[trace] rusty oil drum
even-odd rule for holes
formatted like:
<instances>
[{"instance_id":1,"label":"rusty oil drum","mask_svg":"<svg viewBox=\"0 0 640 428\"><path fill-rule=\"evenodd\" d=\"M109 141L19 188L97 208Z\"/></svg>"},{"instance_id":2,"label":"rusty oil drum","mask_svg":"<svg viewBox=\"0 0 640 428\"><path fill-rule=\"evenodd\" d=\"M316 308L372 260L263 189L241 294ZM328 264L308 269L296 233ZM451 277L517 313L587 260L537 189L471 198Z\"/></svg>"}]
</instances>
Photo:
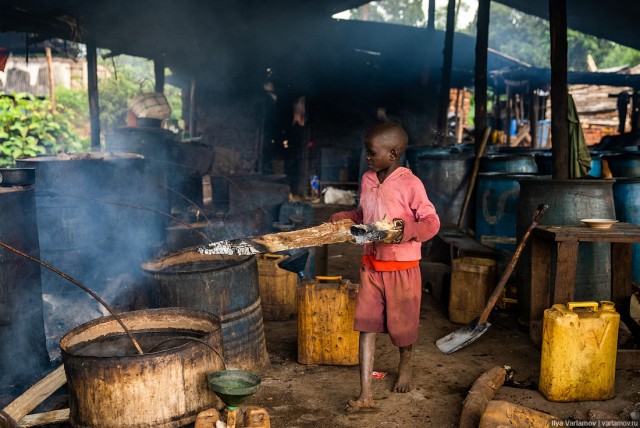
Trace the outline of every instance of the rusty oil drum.
<instances>
[{"instance_id":1,"label":"rusty oil drum","mask_svg":"<svg viewBox=\"0 0 640 428\"><path fill-rule=\"evenodd\" d=\"M224 369L224 362L211 347L219 352L221 348L221 335L220 320L214 315L206 312L183 308L167 308L120 313L121 320L138 340L145 354L138 354L121 327L113 317L103 317L78 326L62 337L60 344L69 394L70 422L73 427L89 427L120 428L150 426L168 428L185 426L193 423L200 411L213 407L220 401L208 388L207 375ZM121 339L132 349L128 352L121 351L124 347L109 349L83 348L110 338ZM162 334L180 341L161 343ZM177 339L184 336L193 337L198 340ZM142 337L148 337L144 343Z\"/></svg>"},{"instance_id":2,"label":"rusty oil drum","mask_svg":"<svg viewBox=\"0 0 640 428\"><path fill-rule=\"evenodd\" d=\"M268 362L259 287L259 275L255 256L234 256L212 255L202 256L200 260L185 262L185 257L198 255L194 248L187 248L143 264L142 268L152 282L150 286L153 304L157 307L187 307L207 311L217 315L221 321L224 357L229 368L247 370L257 369Z\"/></svg>"}]
</instances>

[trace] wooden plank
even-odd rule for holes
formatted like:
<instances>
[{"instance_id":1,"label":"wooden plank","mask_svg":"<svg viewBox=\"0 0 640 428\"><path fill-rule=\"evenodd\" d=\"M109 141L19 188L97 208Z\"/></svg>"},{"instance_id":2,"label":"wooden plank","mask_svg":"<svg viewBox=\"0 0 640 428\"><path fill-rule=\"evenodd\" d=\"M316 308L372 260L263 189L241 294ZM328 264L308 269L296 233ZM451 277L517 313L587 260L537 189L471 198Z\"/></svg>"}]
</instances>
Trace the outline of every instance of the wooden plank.
<instances>
[{"instance_id":1,"label":"wooden plank","mask_svg":"<svg viewBox=\"0 0 640 428\"><path fill-rule=\"evenodd\" d=\"M542 335L542 323L544 312L550 305L550 276L552 245L551 241L545 240L537 236L531 236L531 297L529 319L529 331L530 337L534 343L540 344Z\"/></svg>"},{"instance_id":2,"label":"wooden plank","mask_svg":"<svg viewBox=\"0 0 640 428\"><path fill-rule=\"evenodd\" d=\"M16 421L19 421L28 414L59 388L66 383L66 377L63 364L46 376L5 407L3 411Z\"/></svg>"},{"instance_id":3,"label":"wooden plank","mask_svg":"<svg viewBox=\"0 0 640 428\"><path fill-rule=\"evenodd\" d=\"M65 423L69 421L70 409L69 408L57 410L41 413L27 415L23 419L19 421L18 425L20 428L27 427L34 427L53 424Z\"/></svg>"},{"instance_id":4,"label":"wooden plank","mask_svg":"<svg viewBox=\"0 0 640 428\"><path fill-rule=\"evenodd\" d=\"M628 243L612 243L611 248L612 274L611 295L611 299L616 305L616 307L621 307L625 298L629 297L632 292L632 245Z\"/></svg>"},{"instance_id":5,"label":"wooden plank","mask_svg":"<svg viewBox=\"0 0 640 428\"><path fill-rule=\"evenodd\" d=\"M572 242L567 241L556 243L557 256L556 259L556 272L554 284L554 290L552 304L561 303L565 303L573 300L574 295L576 272L578 253L578 242Z\"/></svg>"},{"instance_id":6,"label":"wooden plank","mask_svg":"<svg viewBox=\"0 0 640 428\"><path fill-rule=\"evenodd\" d=\"M640 226L628 223L618 223L613 225L610 229L599 229L589 228L585 226L570 225L540 226L533 230L533 234L557 241L603 242L624 242L629 243L640 242Z\"/></svg>"}]
</instances>

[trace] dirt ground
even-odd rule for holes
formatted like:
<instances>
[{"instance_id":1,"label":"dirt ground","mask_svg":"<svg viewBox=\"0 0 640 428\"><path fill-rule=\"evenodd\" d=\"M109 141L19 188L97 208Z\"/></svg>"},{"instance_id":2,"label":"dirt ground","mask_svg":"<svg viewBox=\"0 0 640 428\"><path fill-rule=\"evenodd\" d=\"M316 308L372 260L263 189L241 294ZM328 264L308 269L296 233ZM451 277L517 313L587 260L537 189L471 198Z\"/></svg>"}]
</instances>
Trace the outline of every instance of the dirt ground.
<instances>
[{"instance_id":1,"label":"dirt ground","mask_svg":"<svg viewBox=\"0 0 640 428\"><path fill-rule=\"evenodd\" d=\"M618 416L626 410L627 415L631 407L640 408L640 371L616 371L616 397L610 400L572 403L553 403L546 400L536 389L539 374L540 352L515 322L515 314L508 310L495 310L490 319L492 325L484 335L474 343L450 355L443 355L434 344L436 340L461 326L448 321L446 309L431 294L423 293L419 339L414 348L414 364L413 391L405 394L392 393L391 389L396 379L398 352L386 335L378 335L374 370L389 372L385 378L373 381L374 394L379 408L372 411L354 413L345 411L345 402L359 393L358 366L310 366L297 364L297 323L295 319L282 322L265 322L265 329L271 364L263 369L261 373L263 379L261 389L246 403L265 407L269 413L273 427L301 428L324 427L458 427L463 402L470 387L480 374L496 366L508 365L514 369L517 385L503 385L494 398L518 404L563 418L570 418L579 411L586 416L590 410L599 410ZM361 248L352 244L338 244L330 247L328 258L329 274L342 276L357 282Z\"/></svg>"},{"instance_id":2,"label":"dirt ground","mask_svg":"<svg viewBox=\"0 0 640 428\"><path fill-rule=\"evenodd\" d=\"M270 363L257 372L263 377L260 390L246 401L243 406L253 405L266 408L273 428L337 428L454 427L458 426L464 400L473 382L484 372L496 366L508 365L515 370L515 383L501 386L494 398L504 400L563 418L571 418L578 411L587 416L590 410L600 410L613 415L605 420L628 413L632 408L640 413L640 371L620 370L616 372L615 398L597 402L553 403L546 400L536 389L539 373L540 351L517 325L514 311L495 309L490 318L492 325L482 337L472 344L450 355L441 354L434 341L461 327L448 321L446 308L432 294L423 293L419 338L414 348L414 362L413 390L405 395L391 392L397 374L398 352L386 335L378 335L374 369L388 373L385 378L373 380L374 397L378 406L375 410L360 412L345 412L345 402L359 393L359 366L302 365L297 362L297 320L279 321L265 321L264 326ZM357 283L360 257L362 248L353 244L335 244L328 249L328 274L340 275ZM313 212L317 221L322 221L341 207L324 207ZM64 391L57 396L58 408L66 407Z\"/></svg>"}]
</instances>

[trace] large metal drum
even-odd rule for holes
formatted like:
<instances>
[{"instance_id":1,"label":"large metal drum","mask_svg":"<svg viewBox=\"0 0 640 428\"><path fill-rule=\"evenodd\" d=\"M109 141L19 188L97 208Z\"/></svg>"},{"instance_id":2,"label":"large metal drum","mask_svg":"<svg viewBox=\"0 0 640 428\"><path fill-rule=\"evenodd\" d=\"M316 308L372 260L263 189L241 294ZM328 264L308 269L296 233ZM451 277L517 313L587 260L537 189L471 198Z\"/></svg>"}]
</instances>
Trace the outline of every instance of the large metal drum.
<instances>
[{"instance_id":1,"label":"large metal drum","mask_svg":"<svg viewBox=\"0 0 640 428\"><path fill-rule=\"evenodd\" d=\"M150 187L138 197L137 204L168 214L171 212L171 202L172 196L169 189L170 175L173 170L171 163L175 136L172 132L162 129L139 127L121 127L106 136L106 148L111 151L134 153L144 156L144 167L143 171L144 179ZM148 220L153 222L153 229L157 237L161 240L164 236L165 229L168 224L168 218L161 216L157 216Z\"/></svg>"},{"instance_id":2,"label":"large metal drum","mask_svg":"<svg viewBox=\"0 0 640 428\"><path fill-rule=\"evenodd\" d=\"M483 244L491 247L513 253L516 247L517 211L519 200L520 186L518 180L522 178L534 177L534 174L506 174L495 172L478 173L478 182L476 196L476 226L475 235L477 240Z\"/></svg>"},{"instance_id":3,"label":"large metal drum","mask_svg":"<svg viewBox=\"0 0 640 428\"><path fill-rule=\"evenodd\" d=\"M18 395L38 379L49 364L45 343L45 339L40 271L39 265L5 248L0 248L0 344L0 397L10 398ZM5 243L35 258L40 259L35 204L34 187L0 187L0 241ZM9 404L0 402L0 407Z\"/></svg>"},{"instance_id":4,"label":"large metal drum","mask_svg":"<svg viewBox=\"0 0 640 428\"><path fill-rule=\"evenodd\" d=\"M640 225L640 177L626 177L622 178L616 178L613 188L613 194L617 219L621 221ZM640 283L640 244L632 244L632 257L633 263L632 278L634 283Z\"/></svg>"},{"instance_id":5,"label":"large metal drum","mask_svg":"<svg viewBox=\"0 0 640 428\"><path fill-rule=\"evenodd\" d=\"M36 168L36 205L41 259L77 280L112 303L122 291L113 279L124 274L129 276L128 284L140 273L139 264L153 255L160 244L151 224L158 214L133 207L148 190L143 169L143 157L137 154L121 153L92 152L66 155L37 157L17 160L18 166ZM73 327L101 315L100 308L86 293L51 271L42 270L42 287L44 296L47 343L52 358L58 355L58 339Z\"/></svg>"},{"instance_id":6,"label":"large metal drum","mask_svg":"<svg viewBox=\"0 0 640 428\"><path fill-rule=\"evenodd\" d=\"M625 152L623 153L619 153L609 154L602 156L602 159L606 161L611 172L614 178L621 177L640 177L640 153Z\"/></svg>"},{"instance_id":7,"label":"large metal drum","mask_svg":"<svg viewBox=\"0 0 640 428\"><path fill-rule=\"evenodd\" d=\"M252 370L267 363L268 357L266 350L261 302L259 292L259 276L255 257L217 256L205 256L196 261L186 261L190 254L196 256L195 250L186 249L143 264L144 271L153 280L152 291L154 304L159 307L187 307L208 311L220 317L222 329L224 355L228 365L233 368Z\"/></svg>"},{"instance_id":8,"label":"large metal drum","mask_svg":"<svg viewBox=\"0 0 640 428\"><path fill-rule=\"evenodd\" d=\"M425 146L409 146L407 150L407 160L414 174L423 182L430 200L434 204L443 225L450 224L457 224L461 211L470 178L473 165L474 155L470 153L453 153L449 150L432 148ZM470 206L463 221L463 225L469 225L474 211L472 206Z\"/></svg>"},{"instance_id":9,"label":"large metal drum","mask_svg":"<svg viewBox=\"0 0 640 428\"><path fill-rule=\"evenodd\" d=\"M225 369L223 361L217 353L221 353L221 340L220 321L214 314L182 308L168 308L120 313L121 319L137 340L145 354L139 354L119 323L111 316L100 318L77 327L66 334L60 341L69 394L70 422L73 427L93 427L116 428L149 426L169 428L186 426L194 422L199 412L217 405L220 400L208 389L207 374Z\"/></svg>"},{"instance_id":10,"label":"large metal drum","mask_svg":"<svg viewBox=\"0 0 640 428\"><path fill-rule=\"evenodd\" d=\"M533 154L490 154L482 157L480 161L480 172L517 173L538 173L538 168Z\"/></svg>"},{"instance_id":11,"label":"large metal drum","mask_svg":"<svg viewBox=\"0 0 640 428\"><path fill-rule=\"evenodd\" d=\"M533 214L538 205L542 203L548 204L549 208L540 222L541 225L581 225L580 219L589 218L615 218L615 212L612 187L613 180L582 179L556 180L548 178L526 178L520 180L520 199L518 210L517 236L519 241L531 222ZM611 266L610 243L581 243L579 247L575 291L575 301L588 300L593 301L610 300L611 278ZM523 252L518 267L518 292L519 322L528 324L531 296L530 272L531 268L529 245ZM554 276L554 266L552 266L552 279Z\"/></svg>"}]
</instances>

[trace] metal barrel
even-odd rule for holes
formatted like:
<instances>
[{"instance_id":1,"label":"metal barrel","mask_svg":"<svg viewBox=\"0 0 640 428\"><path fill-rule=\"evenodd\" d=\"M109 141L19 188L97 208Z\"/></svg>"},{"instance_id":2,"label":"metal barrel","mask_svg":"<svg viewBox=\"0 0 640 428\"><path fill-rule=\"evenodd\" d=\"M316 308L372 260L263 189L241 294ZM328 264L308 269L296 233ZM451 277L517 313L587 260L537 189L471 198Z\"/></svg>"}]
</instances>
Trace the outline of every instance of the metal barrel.
<instances>
[{"instance_id":1,"label":"metal barrel","mask_svg":"<svg viewBox=\"0 0 640 428\"><path fill-rule=\"evenodd\" d=\"M621 177L640 177L640 154L629 152L621 152L619 153L613 153L602 156L602 159L606 161L611 172L614 178Z\"/></svg>"},{"instance_id":2,"label":"metal barrel","mask_svg":"<svg viewBox=\"0 0 640 428\"><path fill-rule=\"evenodd\" d=\"M147 188L142 169L143 158L135 154L123 153L90 152L59 156L47 156L18 160L18 166L36 168L36 204L40 251L42 260L78 281L112 304L124 291L119 289L120 283L111 282L123 273L133 277L141 275L139 267L160 242L148 237L155 234L148 229L158 215L113 203L138 203ZM101 315L99 304L85 292L50 270L42 269L42 284L48 349L53 359L59 354L58 341L62 335L75 326ZM134 295L135 290L129 289L127 293Z\"/></svg>"},{"instance_id":3,"label":"metal barrel","mask_svg":"<svg viewBox=\"0 0 640 428\"><path fill-rule=\"evenodd\" d=\"M539 224L544 225L581 225L580 219L589 218L615 218L615 211L612 188L613 180L582 179L558 180L537 177L520 179L520 199L517 213L517 236L519 241L531 222L533 214L539 204L543 203L548 204L549 208ZM576 277L575 296L576 301L585 300L597 301L610 299L611 279L611 266L610 243L581 243L579 247ZM531 268L530 247L526 246L517 267L519 322L528 325L531 297L531 289L530 274ZM555 276L555 268L552 264L552 278ZM554 287L553 279L550 287Z\"/></svg>"},{"instance_id":4,"label":"metal barrel","mask_svg":"<svg viewBox=\"0 0 640 428\"><path fill-rule=\"evenodd\" d=\"M436 208L442 224L457 224L471 176L474 160L474 155L470 153L454 153L447 149L437 149L427 146L410 146L407 150L407 160L412 171L424 184L429 198ZM469 225L472 220L474 207L470 206L461 225Z\"/></svg>"},{"instance_id":5,"label":"metal barrel","mask_svg":"<svg viewBox=\"0 0 640 428\"><path fill-rule=\"evenodd\" d=\"M220 351L222 339L220 320L211 313L182 308L165 308L120 313L121 320L136 338L145 353L139 355L116 320L110 316L99 318L79 326L68 332L60 341L68 389L71 427L98 426L108 428L119 428L148 426L168 428L193 426L198 413L215 405L217 398L208 386L207 375L224 369L224 361L215 353ZM117 408L117 417L113 416Z\"/></svg>"},{"instance_id":6,"label":"metal barrel","mask_svg":"<svg viewBox=\"0 0 640 428\"><path fill-rule=\"evenodd\" d=\"M513 253L516 247L517 211L520 190L519 179L533 177L533 174L507 174L496 172L483 172L478 175L476 198L476 223L475 235L477 240L483 244L491 247Z\"/></svg>"},{"instance_id":7,"label":"metal barrel","mask_svg":"<svg viewBox=\"0 0 640 428\"><path fill-rule=\"evenodd\" d=\"M160 307L185 307L204 310L217 315L221 321L224 356L229 367L248 370L259 367L266 363L268 358L264 333L263 319L259 289L259 275L255 257L211 256L209 261L181 263L158 269L154 266L166 265L157 261L171 260L173 253L141 266L152 281L151 291L153 305Z\"/></svg>"},{"instance_id":8,"label":"metal barrel","mask_svg":"<svg viewBox=\"0 0 640 428\"><path fill-rule=\"evenodd\" d=\"M480 163L480 172L517 173L538 173L538 168L533 154L490 154L482 157Z\"/></svg>"},{"instance_id":9,"label":"metal barrel","mask_svg":"<svg viewBox=\"0 0 640 428\"><path fill-rule=\"evenodd\" d=\"M170 173L174 170L171 163L175 136L172 132L162 129L138 127L121 127L108 134L105 141L107 150L119 152L135 153L144 156L144 167L142 173L149 187L144 194L139 195L138 204L166 213L170 213L172 196L168 188L170 184ZM156 232L159 237L164 237L164 231L168 224L168 218L160 216L153 219Z\"/></svg>"},{"instance_id":10,"label":"metal barrel","mask_svg":"<svg viewBox=\"0 0 640 428\"><path fill-rule=\"evenodd\" d=\"M42 373L50 364L45 344L45 338L40 270L39 265L5 248L0 248L0 344L0 368L0 400L17 396L41 377ZM35 258L40 258L36 217L34 186L20 187L0 187L0 240L13 247ZM0 401L0 407L9 403Z\"/></svg>"},{"instance_id":11,"label":"metal barrel","mask_svg":"<svg viewBox=\"0 0 640 428\"><path fill-rule=\"evenodd\" d=\"M553 167L552 164L552 154L550 150L545 150L547 151L536 153L535 158L539 173L542 174L548 175L552 174ZM591 152L591 167L588 175L595 178L602 178L602 155L597 153Z\"/></svg>"},{"instance_id":12,"label":"metal barrel","mask_svg":"<svg viewBox=\"0 0 640 428\"><path fill-rule=\"evenodd\" d=\"M615 208L617 219L621 221L640 225L640 177L623 177L621 178L616 178L613 188L613 193ZM632 244L632 258L633 262L632 279L635 284L640 283L640 244Z\"/></svg>"}]
</instances>

